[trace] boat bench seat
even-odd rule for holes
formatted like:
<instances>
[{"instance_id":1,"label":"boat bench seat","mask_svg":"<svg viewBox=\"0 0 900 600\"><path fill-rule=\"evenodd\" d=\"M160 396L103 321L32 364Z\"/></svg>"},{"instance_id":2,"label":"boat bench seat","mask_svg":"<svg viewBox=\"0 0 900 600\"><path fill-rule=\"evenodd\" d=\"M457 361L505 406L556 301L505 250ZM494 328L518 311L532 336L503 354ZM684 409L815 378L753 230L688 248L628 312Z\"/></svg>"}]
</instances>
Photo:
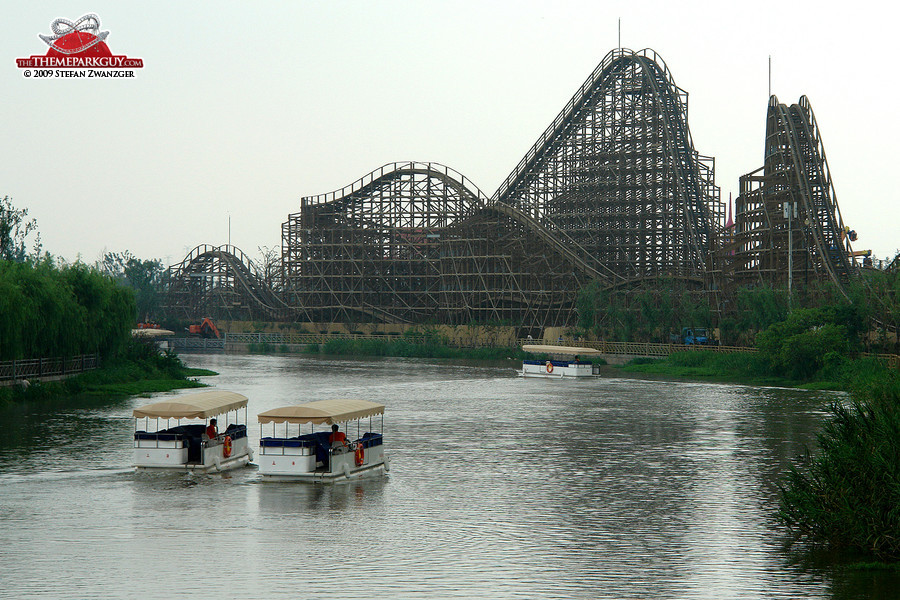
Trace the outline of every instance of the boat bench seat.
<instances>
[{"instance_id":1,"label":"boat bench seat","mask_svg":"<svg viewBox=\"0 0 900 600\"><path fill-rule=\"evenodd\" d=\"M384 444L383 443L383 438L382 434L372 432L368 432L363 435L360 441L363 445L364 448L368 448Z\"/></svg>"},{"instance_id":2,"label":"boat bench seat","mask_svg":"<svg viewBox=\"0 0 900 600\"><path fill-rule=\"evenodd\" d=\"M287 439L281 438L264 437L260 439L260 446L265 447L314 447L317 443L312 440L305 440L294 438Z\"/></svg>"},{"instance_id":3,"label":"boat bench seat","mask_svg":"<svg viewBox=\"0 0 900 600\"><path fill-rule=\"evenodd\" d=\"M149 440L172 441L182 439L181 434L173 433L166 433L158 432L150 433L143 431L138 431L134 433L134 440Z\"/></svg>"},{"instance_id":4,"label":"boat bench seat","mask_svg":"<svg viewBox=\"0 0 900 600\"><path fill-rule=\"evenodd\" d=\"M523 364L532 365L544 366L549 361L554 367L567 367L571 364L575 363L574 357L572 360L553 360L547 361L543 360L523 360ZM583 361L579 361L580 364L585 364Z\"/></svg>"},{"instance_id":5,"label":"boat bench seat","mask_svg":"<svg viewBox=\"0 0 900 600\"><path fill-rule=\"evenodd\" d=\"M222 435L226 435L232 438L232 440L235 440L247 437L247 425L230 424L227 428Z\"/></svg>"}]
</instances>

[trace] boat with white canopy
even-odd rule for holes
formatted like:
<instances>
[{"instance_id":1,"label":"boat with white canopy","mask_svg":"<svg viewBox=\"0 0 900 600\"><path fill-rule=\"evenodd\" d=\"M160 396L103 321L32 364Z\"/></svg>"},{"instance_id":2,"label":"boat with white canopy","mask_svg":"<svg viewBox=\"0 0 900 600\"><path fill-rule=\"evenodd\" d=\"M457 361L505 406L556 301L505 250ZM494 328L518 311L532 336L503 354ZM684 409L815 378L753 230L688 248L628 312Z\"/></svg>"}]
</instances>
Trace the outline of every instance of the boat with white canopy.
<instances>
[{"instance_id":1,"label":"boat with white canopy","mask_svg":"<svg viewBox=\"0 0 900 600\"><path fill-rule=\"evenodd\" d=\"M551 345L522 345L524 352L551 355L551 360L536 360L528 359L523 361L521 376L526 377L558 378L573 377L590 377L596 374L592 363L581 361L583 357L597 356L603 353L593 348Z\"/></svg>"},{"instance_id":2,"label":"boat with white canopy","mask_svg":"<svg viewBox=\"0 0 900 600\"><path fill-rule=\"evenodd\" d=\"M334 483L380 475L389 470L388 459L384 452L383 439L384 405L360 399L336 399L317 401L273 409L257 415L260 424L259 473L265 480L298 481L320 483ZM379 417L379 431L373 429L375 417ZM333 436L333 426L337 426L342 436ZM262 436L271 425L272 436ZM308 433L302 433L305 425L309 425Z\"/></svg>"},{"instance_id":3,"label":"boat with white canopy","mask_svg":"<svg viewBox=\"0 0 900 600\"><path fill-rule=\"evenodd\" d=\"M134 442L135 464L138 470L168 470L206 472L225 471L245 466L253 459L247 436L247 397L230 391L210 390L178 397L133 409L135 421ZM216 432L209 429L215 419Z\"/></svg>"}]
</instances>

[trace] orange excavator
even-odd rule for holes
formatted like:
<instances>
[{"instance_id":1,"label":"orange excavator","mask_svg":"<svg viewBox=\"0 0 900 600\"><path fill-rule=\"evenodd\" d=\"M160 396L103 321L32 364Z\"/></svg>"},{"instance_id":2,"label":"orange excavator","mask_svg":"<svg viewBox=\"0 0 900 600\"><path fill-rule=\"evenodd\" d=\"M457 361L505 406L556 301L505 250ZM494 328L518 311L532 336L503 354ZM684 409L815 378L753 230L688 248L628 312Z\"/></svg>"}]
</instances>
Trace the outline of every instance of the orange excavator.
<instances>
[{"instance_id":1,"label":"orange excavator","mask_svg":"<svg viewBox=\"0 0 900 600\"><path fill-rule=\"evenodd\" d=\"M210 318L204 318L200 324L195 325L193 324L189 326L188 330L191 337L213 338L221 338L220 334L216 326Z\"/></svg>"}]
</instances>

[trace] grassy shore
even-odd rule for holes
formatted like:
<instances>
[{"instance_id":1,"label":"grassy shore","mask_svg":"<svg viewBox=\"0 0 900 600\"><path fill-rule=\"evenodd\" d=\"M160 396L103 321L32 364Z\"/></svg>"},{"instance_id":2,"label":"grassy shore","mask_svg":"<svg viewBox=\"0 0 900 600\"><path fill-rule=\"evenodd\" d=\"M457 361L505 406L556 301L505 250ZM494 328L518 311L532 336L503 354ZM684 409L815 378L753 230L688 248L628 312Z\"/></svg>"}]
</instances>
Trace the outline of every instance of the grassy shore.
<instances>
[{"instance_id":1,"label":"grassy shore","mask_svg":"<svg viewBox=\"0 0 900 600\"><path fill-rule=\"evenodd\" d=\"M628 373L657 375L675 379L698 380L759 386L790 387L813 390L830 390L851 392L858 389L868 381L878 379L886 368L879 360L872 358L855 358L833 354L826 357L822 368L806 379L791 378L773 368L770 360L762 353L719 353L712 351L677 352L665 359L637 358L622 366L615 368Z\"/></svg>"},{"instance_id":2,"label":"grassy shore","mask_svg":"<svg viewBox=\"0 0 900 600\"><path fill-rule=\"evenodd\" d=\"M672 354L667 358L659 359L639 357L634 359L626 364L615 368L627 373L659 375L674 379L699 380L726 383L734 383L757 386L802 387L807 388L825 383L825 389L845 389L838 384L831 382L806 382L794 380L772 373L768 370L763 357L757 353L720 353L712 351L691 351Z\"/></svg>"},{"instance_id":3,"label":"grassy shore","mask_svg":"<svg viewBox=\"0 0 900 600\"><path fill-rule=\"evenodd\" d=\"M123 397L169 391L174 389L206 387L196 377L216 375L217 373L203 369L187 368L176 355L171 353L160 354L153 348L148 349L138 345L130 349L121 356L104 361L101 367L60 381L33 382L25 389L19 386L0 387L0 404L34 401L59 401L73 397Z\"/></svg>"}]
</instances>

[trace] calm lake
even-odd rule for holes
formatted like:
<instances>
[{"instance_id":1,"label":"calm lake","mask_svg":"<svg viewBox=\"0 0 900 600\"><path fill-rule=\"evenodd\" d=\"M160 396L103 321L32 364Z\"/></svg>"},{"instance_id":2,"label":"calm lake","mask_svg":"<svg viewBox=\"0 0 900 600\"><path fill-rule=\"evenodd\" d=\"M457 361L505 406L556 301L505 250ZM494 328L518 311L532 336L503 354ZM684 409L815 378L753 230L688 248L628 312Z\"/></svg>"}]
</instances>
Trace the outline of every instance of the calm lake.
<instances>
[{"instance_id":1,"label":"calm lake","mask_svg":"<svg viewBox=\"0 0 900 600\"><path fill-rule=\"evenodd\" d=\"M812 441L834 393L610 378L575 381L524 380L510 367L408 359L318 359L293 356L187 355L184 362L220 372L207 383L249 396L250 440L259 440L256 413L286 404L339 397L357 397L385 403L385 444L392 466L386 478L329 487L261 481L254 467L212 476L134 473L132 466L132 408L154 401L147 398L90 402L58 409L36 405L0 410L0 598L427 598L804 599L897 598L900 583L895 576L806 566L785 548L775 519L779 479L790 462Z\"/></svg>"}]
</instances>

